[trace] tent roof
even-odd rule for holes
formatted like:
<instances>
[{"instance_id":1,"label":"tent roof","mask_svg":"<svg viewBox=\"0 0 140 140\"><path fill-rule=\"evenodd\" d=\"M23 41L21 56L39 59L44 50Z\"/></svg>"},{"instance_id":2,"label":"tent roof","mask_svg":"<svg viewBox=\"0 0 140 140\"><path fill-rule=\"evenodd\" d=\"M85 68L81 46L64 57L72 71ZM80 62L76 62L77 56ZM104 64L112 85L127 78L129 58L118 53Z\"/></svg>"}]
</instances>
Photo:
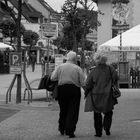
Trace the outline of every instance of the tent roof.
<instances>
[{"instance_id":1,"label":"tent roof","mask_svg":"<svg viewBox=\"0 0 140 140\"><path fill-rule=\"evenodd\" d=\"M140 25L138 25L128 30L127 31L122 33L122 50L125 51L140 51ZM119 51L120 49L120 35L119 35L115 37L99 46L98 50L102 50L115 51Z\"/></svg>"}]
</instances>

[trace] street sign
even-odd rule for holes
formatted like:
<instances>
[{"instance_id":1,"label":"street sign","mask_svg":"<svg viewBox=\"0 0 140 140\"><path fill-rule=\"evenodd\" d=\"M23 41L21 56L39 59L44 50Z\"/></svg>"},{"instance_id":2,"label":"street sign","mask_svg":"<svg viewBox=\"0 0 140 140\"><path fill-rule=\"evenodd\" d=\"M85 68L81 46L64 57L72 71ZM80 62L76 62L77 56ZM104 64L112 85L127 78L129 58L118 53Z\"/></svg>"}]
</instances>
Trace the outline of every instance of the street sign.
<instances>
[{"instance_id":1,"label":"street sign","mask_svg":"<svg viewBox=\"0 0 140 140\"><path fill-rule=\"evenodd\" d=\"M55 57L55 68L59 65L63 63L63 59L64 59L62 54L56 54Z\"/></svg>"},{"instance_id":2,"label":"street sign","mask_svg":"<svg viewBox=\"0 0 140 140\"><path fill-rule=\"evenodd\" d=\"M45 73L47 75L49 74L50 75L54 71L55 68L55 63L49 63L49 65L48 65L48 71L47 71L47 63L45 63ZM47 73L48 72L48 73Z\"/></svg>"},{"instance_id":3,"label":"street sign","mask_svg":"<svg viewBox=\"0 0 140 140\"><path fill-rule=\"evenodd\" d=\"M15 74L21 74L22 70L22 64L21 66L22 62L22 54L18 52L11 52L9 56L10 68L10 73Z\"/></svg>"},{"instance_id":4,"label":"street sign","mask_svg":"<svg viewBox=\"0 0 140 140\"><path fill-rule=\"evenodd\" d=\"M58 23L43 23L45 24L41 24L40 27L41 34L41 38L46 38L57 37L58 35Z\"/></svg>"}]
</instances>

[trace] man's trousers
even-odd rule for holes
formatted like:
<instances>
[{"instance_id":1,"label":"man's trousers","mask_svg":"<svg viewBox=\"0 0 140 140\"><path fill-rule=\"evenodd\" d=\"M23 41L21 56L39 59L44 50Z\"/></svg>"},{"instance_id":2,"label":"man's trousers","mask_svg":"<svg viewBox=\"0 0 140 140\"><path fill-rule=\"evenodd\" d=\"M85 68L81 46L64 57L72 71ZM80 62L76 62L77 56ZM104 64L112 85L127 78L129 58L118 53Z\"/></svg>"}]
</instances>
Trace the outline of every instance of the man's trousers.
<instances>
[{"instance_id":1,"label":"man's trousers","mask_svg":"<svg viewBox=\"0 0 140 140\"><path fill-rule=\"evenodd\" d=\"M80 87L78 87L72 84L64 84L66 85L58 86L58 102L60 107L59 122L59 130L64 131L68 135L73 134L76 129L76 125L78 121L79 114L80 100L81 96L81 92Z\"/></svg>"}]
</instances>

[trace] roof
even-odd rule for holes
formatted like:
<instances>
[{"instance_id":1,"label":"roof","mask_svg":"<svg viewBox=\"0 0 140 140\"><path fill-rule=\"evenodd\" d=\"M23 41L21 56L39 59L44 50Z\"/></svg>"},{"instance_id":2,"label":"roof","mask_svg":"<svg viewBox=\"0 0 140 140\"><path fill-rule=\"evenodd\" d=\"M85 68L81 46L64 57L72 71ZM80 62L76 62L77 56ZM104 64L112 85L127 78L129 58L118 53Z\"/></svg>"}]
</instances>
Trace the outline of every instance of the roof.
<instances>
[{"instance_id":1,"label":"roof","mask_svg":"<svg viewBox=\"0 0 140 140\"><path fill-rule=\"evenodd\" d=\"M37 24L29 23L22 23L24 26L26 30L31 30L39 34L40 32L40 24L35 23Z\"/></svg>"},{"instance_id":2,"label":"roof","mask_svg":"<svg viewBox=\"0 0 140 140\"><path fill-rule=\"evenodd\" d=\"M47 10L51 12L55 12L53 8L51 7L50 6L48 3L43 0L38 0L38 2L40 2Z\"/></svg>"},{"instance_id":3,"label":"roof","mask_svg":"<svg viewBox=\"0 0 140 140\"><path fill-rule=\"evenodd\" d=\"M22 6L22 13L23 15L28 21L33 22L35 22L29 18L31 17L38 17L39 18L42 14L36 10L29 4L25 2L24 2ZM18 1L16 0L9 0L12 5L17 9L18 9Z\"/></svg>"},{"instance_id":4,"label":"roof","mask_svg":"<svg viewBox=\"0 0 140 140\"><path fill-rule=\"evenodd\" d=\"M128 30L127 31L122 33L121 38L120 37L120 35L119 35L104 43L98 47L98 50L104 50L115 51L119 51L120 49L120 39L122 40L122 47L121 49L124 51L140 51L140 24Z\"/></svg>"}]
</instances>

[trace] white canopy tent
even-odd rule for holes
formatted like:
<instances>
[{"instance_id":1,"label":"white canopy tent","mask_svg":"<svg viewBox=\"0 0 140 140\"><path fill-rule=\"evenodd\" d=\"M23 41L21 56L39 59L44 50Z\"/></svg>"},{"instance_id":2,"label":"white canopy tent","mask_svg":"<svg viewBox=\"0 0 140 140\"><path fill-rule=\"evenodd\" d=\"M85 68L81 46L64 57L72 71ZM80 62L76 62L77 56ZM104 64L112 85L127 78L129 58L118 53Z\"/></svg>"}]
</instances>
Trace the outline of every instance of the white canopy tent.
<instances>
[{"instance_id":1,"label":"white canopy tent","mask_svg":"<svg viewBox=\"0 0 140 140\"><path fill-rule=\"evenodd\" d=\"M122 33L122 51L140 51L140 25L138 25L130 29L125 32ZM115 37L99 46L98 49L98 50L113 51L119 51L120 49L120 35L119 35Z\"/></svg>"},{"instance_id":2,"label":"white canopy tent","mask_svg":"<svg viewBox=\"0 0 140 140\"><path fill-rule=\"evenodd\" d=\"M13 47L7 44L0 42L0 50L5 50L3 49L10 48L8 49L13 50Z\"/></svg>"}]
</instances>

